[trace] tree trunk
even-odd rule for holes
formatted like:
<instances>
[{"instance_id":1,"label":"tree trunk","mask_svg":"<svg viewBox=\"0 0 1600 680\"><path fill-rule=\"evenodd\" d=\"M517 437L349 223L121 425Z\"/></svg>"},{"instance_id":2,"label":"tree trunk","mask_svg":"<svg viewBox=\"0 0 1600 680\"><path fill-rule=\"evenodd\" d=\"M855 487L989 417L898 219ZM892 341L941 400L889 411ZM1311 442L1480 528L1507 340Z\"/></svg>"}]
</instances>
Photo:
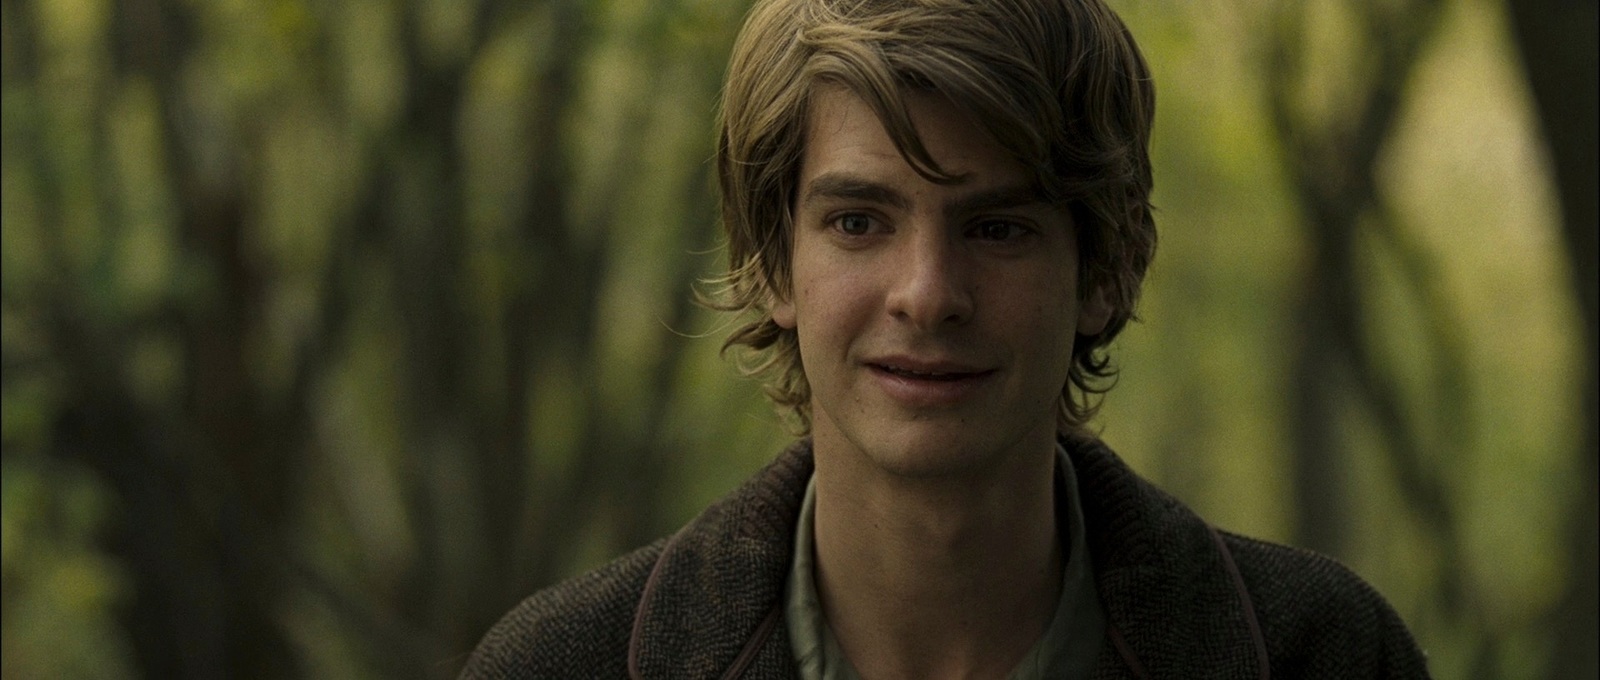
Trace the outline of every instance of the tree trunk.
<instances>
[{"instance_id":1,"label":"tree trunk","mask_svg":"<svg viewBox=\"0 0 1600 680\"><path fill-rule=\"evenodd\" d=\"M1600 601L1595 574L1600 573L1600 462L1600 409L1596 402L1600 391L1594 349L1600 340L1597 323L1597 226L1600 222L1600 198L1595 191L1600 182L1600 149L1597 139L1597 3L1578 0L1519 0L1508 3L1517 41L1552 165L1561 208L1562 228L1570 270L1572 291L1578 303L1583 359L1579 422L1580 428L1577 474L1582 488L1567 517L1566 591L1547 621L1557 640L1550 661L1550 678L1593 678L1600 674Z\"/></svg>"}]
</instances>

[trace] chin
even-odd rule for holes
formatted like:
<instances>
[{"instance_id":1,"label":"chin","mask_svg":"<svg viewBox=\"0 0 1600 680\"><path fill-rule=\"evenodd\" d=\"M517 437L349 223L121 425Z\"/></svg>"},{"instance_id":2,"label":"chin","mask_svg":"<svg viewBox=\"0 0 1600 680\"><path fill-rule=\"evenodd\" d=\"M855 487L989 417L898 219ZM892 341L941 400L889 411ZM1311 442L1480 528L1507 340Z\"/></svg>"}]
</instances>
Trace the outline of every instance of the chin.
<instances>
[{"instance_id":1,"label":"chin","mask_svg":"<svg viewBox=\"0 0 1600 680\"><path fill-rule=\"evenodd\" d=\"M948 432L941 428L919 428L914 426L900 432L886 433L857 447L870 462L880 469L894 476L918 479L982 475L1001 465L1004 458L1012 448L1000 442L972 440L970 428L961 428L964 432Z\"/></svg>"},{"instance_id":2,"label":"chin","mask_svg":"<svg viewBox=\"0 0 1600 680\"><path fill-rule=\"evenodd\" d=\"M814 408L813 435L817 450L855 459L853 464L878 470L887 475L911 479L929 479L943 477L984 477L999 473L1010 465L1024 462L1014 459L1020 452L1032 450L1047 451L1054 440L1054 414L1020 417L1018 413L998 412L994 409L980 409L958 412L912 414L868 402L858 408L835 414L824 408Z\"/></svg>"}]
</instances>

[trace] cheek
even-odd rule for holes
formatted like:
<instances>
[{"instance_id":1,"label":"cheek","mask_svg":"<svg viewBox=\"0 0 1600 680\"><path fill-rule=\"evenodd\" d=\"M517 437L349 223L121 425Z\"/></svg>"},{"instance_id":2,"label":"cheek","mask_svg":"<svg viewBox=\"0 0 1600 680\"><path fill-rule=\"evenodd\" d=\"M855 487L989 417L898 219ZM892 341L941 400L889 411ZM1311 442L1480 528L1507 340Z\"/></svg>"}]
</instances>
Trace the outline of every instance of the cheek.
<instances>
[{"instance_id":1,"label":"cheek","mask_svg":"<svg viewBox=\"0 0 1600 680\"><path fill-rule=\"evenodd\" d=\"M1051 374L1070 368L1072 346L1075 338L1078 303L1073 299L1070 285L1063 287L1051 280L1037 280L1031 288L1036 294L1008 300L1002 297L993 302L1007 306L1004 313L1012 320L1011 333L1020 350L1033 356L1042 373Z\"/></svg>"},{"instance_id":2,"label":"cheek","mask_svg":"<svg viewBox=\"0 0 1600 680\"><path fill-rule=\"evenodd\" d=\"M874 332L875 319L880 312L871 290L860 286L861 280L846 272L836 272L831 276L824 272L817 272L817 276L797 284L798 316L798 334L803 354L819 360L823 357L844 355Z\"/></svg>"}]
</instances>

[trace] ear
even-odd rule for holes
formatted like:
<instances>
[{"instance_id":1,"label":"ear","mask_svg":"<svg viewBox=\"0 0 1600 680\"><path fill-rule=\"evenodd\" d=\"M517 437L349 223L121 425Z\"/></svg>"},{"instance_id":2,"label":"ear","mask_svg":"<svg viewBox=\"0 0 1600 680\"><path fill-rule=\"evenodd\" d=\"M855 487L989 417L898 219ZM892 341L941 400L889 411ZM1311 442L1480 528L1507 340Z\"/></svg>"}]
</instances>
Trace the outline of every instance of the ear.
<instances>
[{"instance_id":1,"label":"ear","mask_svg":"<svg viewBox=\"0 0 1600 680\"><path fill-rule=\"evenodd\" d=\"M1108 303L1104 286L1099 286L1083 298L1079 310L1076 333L1080 335L1091 336L1101 333L1106 327L1112 314L1112 306Z\"/></svg>"},{"instance_id":2,"label":"ear","mask_svg":"<svg viewBox=\"0 0 1600 680\"><path fill-rule=\"evenodd\" d=\"M773 292L770 317L779 327L789 330L796 329L796 314L794 304L784 296Z\"/></svg>"}]
</instances>

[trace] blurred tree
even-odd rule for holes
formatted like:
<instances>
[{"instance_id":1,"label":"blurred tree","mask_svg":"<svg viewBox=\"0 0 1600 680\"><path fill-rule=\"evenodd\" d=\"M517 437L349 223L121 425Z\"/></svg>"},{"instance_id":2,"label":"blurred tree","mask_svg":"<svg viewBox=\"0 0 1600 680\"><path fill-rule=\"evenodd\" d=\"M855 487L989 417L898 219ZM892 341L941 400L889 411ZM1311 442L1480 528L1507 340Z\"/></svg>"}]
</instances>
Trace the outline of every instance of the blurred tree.
<instances>
[{"instance_id":1,"label":"blurred tree","mask_svg":"<svg viewBox=\"0 0 1600 680\"><path fill-rule=\"evenodd\" d=\"M1463 482L1452 461L1474 447L1463 321L1441 286L1435 254L1418 243L1377 182L1379 163L1405 104L1415 66L1439 29L1445 3L1431 0L1398 3L1350 3L1338 6L1290 4L1277 6L1267 35L1267 108L1282 148L1284 170L1303 215L1309 260L1295 312L1296 348L1287 380L1292 401L1292 476L1297 504L1295 543L1348 559L1352 500L1359 497L1350 485L1351 405L1373 424L1408 511L1434 546L1432 602L1452 624L1479 631L1472 639L1475 677L1498 674L1500 635L1469 619L1477 615L1476 593L1468 586L1462 522L1455 501ZM1421 409L1407 404L1405 382L1383 358L1386 329L1363 286L1363 263L1375 247L1387 252L1420 311L1432 376Z\"/></svg>"},{"instance_id":2,"label":"blurred tree","mask_svg":"<svg viewBox=\"0 0 1600 680\"><path fill-rule=\"evenodd\" d=\"M1593 678L1600 674L1600 600L1596 577L1600 572L1600 374L1594 352L1600 341L1597 283L1600 252L1597 248L1597 231L1600 227L1600 146L1596 126L1600 85L1600 18L1595 1L1531 0L1507 3L1549 155L1561 207L1561 229L1571 277L1571 292L1576 300L1585 361L1581 369L1577 479L1580 487L1568 513L1565 593L1549 617L1556 641L1549 668L1551 678Z\"/></svg>"},{"instance_id":3,"label":"blurred tree","mask_svg":"<svg viewBox=\"0 0 1600 680\"><path fill-rule=\"evenodd\" d=\"M1402 412L1392 385L1372 357L1363 325L1372 323L1358 278L1361 234L1373 231L1401 250L1410 269L1408 279L1439 318L1434 343L1448 348L1452 311L1439 305L1428 271L1427 253L1408 244L1390 214L1376 183L1376 165L1403 103L1410 73L1438 23L1441 3L1425 0L1397 5L1352 4L1319 13L1301 5L1279 7L1268 35L1268 108L1283 151L1283 165L1304 216L1309 262L1296 312L1298 345L1288 381L1293 386L1294 476L1299 509L1295 542L1334 555L1346 554L1349 515L1346 464L1341 397L1352 392L1371 409L1384 434L1408 492L1433 529L1451 533L1453 524L1437 473L1420 468L1424 439ZM1309 21L1341 22L1349 40L1319 42L1307 39ZM1464 409L1458 400L1445 398L1440 418L1458 421ZM1459 365L1453 360L1445 369L1459 374ZM1449 375L1449 383L1460 384L1459 375Z\"/></svg>"},{"instance_id":4,"label":"blurred tree","mask_svg":"<svg viewBox=\"0 0 1600 680\"><path fill-rule=\"evenodd\" d=\"M1434 256L1416 242L1376 181L1378 164L1406 95L1411 72L1439 25L1444 3L1423 1L1395 4L1352 3L1340 6L1285 5L1277 8L1268 39L1268 108L1282 146L1285 170L1305 216L1310 262L1298 311L1300 342L1289 379L1294 396L1294 479L1299 508L1296 542L1337 555L1347 554L1349 517L1347 395L1353 395L1378 432L1403 498L1436 553L1431 599L1453 626L1473 632L1472 676L1498 677L1505 633L1480 620L1476 593L1468 585L1460 513L1454 504L1461 482L1450 460L1474 446L1462 323L1440 288ZM1595 82L1595 3L1510 3L1527 72L1553 161L1584 348L1595 345L1595 87L1572 84ZM1592 353L1582 369L1580 464L1582 490L1570 513L1567 563L1568 593L1551 616L1551 627L1561 630L1550 666L1559 677L1593 677L1595 670L1595 594L1596 496L1595 371ZM1364 242L1389 253L1421 311L1433 378L1422 408L1408 408L1401 379L1381 360L1383 326L1365 302L1359 272Z\"/></svg>"},{"instance_id":5,"label":"blurred tree","mask_svg":"<svg viewBox=\"0 0 1600 680\"><path fill-rule=\"evenodd\" d=\"M6 168L29 198L6 193L8 208L30 206L29 220L7 219L7 255L18 238L40 243L35 275L7 278L7 386L40 371L60 379L44 453L93 468L123 511L108 544L133 581L123 618L139 674L148 677L300 677L315 669L299 645L294 601L334 613L359 664L389 676L448 675L486 627L520 597L570 572L590 549L604 554L651 539L668 529L659 512L672 442L662 423L686 374L678 330L691 325L690 291L712 223L704 116L679 126L680 111L652 109L661 100L711 102L731 19L677 2L286 3L242 6L139 0L61 5L5 0ZM326 529L330 507L372 507L371 493L399 499L389 544L364 539L361 522ZM644 305L614 301L620 278L632 278L669 301L665 318L640 318ZM652 207L663 218L639 231L622 226L641 183L665 188ZM579 144L594 116L624 110L602 153ZM613 91L603 60L654 74L638 91ZM377 412L379 442L350 436L339 412ZM120 260L156 281L143 298L122 287ZM388 386L340 393L352 370ZM574 196L579 166L598 168L585 196ZM43 336L30 347L12 341L17 322ZM353 555L337 544L352 540L380 551ZM344 469L354 490L318 477ZM627 240L645 229L655 233L648 250ZM121 139L141 119L151 123L144 137ZM487 127L520 143L483 138Z\"/></svg>"}]
</instances>

